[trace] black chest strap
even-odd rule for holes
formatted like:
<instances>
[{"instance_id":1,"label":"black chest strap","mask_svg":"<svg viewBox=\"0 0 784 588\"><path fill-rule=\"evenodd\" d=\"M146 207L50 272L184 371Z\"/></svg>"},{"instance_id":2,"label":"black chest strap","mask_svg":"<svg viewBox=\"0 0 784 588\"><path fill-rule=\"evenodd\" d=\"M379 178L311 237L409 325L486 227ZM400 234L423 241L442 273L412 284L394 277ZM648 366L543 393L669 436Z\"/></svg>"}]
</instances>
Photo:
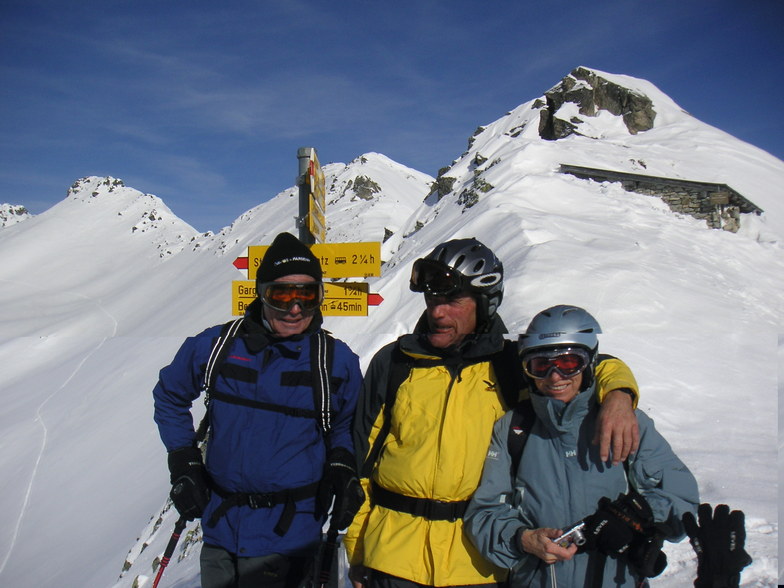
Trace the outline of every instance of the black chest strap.
<instances>
[{"instance_id":1,"label":"black chest strap","mask_svg":"<svg viewBox=\"0 0 784 588\"><path fill-rule=\"evenodd\" d=\"M371 496L373 505L424 518L431 521L448 521L453 522L462 518L466 511L470 500L452 501L445 501L404 495L385 489L373 479Z\"/></svg>"}]
</instances>

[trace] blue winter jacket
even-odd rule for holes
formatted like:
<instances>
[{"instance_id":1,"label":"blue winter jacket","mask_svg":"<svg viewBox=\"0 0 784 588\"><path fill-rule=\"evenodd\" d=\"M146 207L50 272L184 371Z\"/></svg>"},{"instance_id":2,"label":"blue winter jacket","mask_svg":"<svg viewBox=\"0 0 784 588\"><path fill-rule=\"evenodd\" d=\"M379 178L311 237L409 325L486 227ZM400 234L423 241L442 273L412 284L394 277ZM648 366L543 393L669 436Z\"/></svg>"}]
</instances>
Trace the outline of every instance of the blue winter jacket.
<instances>
[{"instance_id":1,"label":"blue winter jacket","mask_svg":"<svg viewBox=\"0 0 784 588\"><path fill-rule=\"evenodd\" d=\"M623 465L613 466L601 462L598 446L592 444L598 411L592 386L567 404L538 394L530 395L537 417L526 443L515 480L511 476L511 460L508 449L508 437L512 411L496 422L480 485L474 495L464 520L468 534L483 556L499 566L511 569L510 587L572 587L585 585L591 552L576 554L572 559L548 566L536 556L522 552L516 537L519 530L547 527L564 530L596 511L599 499L605 496L614 499L629 490L629 483L643 495L653 511L654 520L669 530L667 540L678 540L684 536L680 518L687 511L695 512L699 502L697 484L693 476L654 427L652 420L640 411L636 411L641 436L639 450L629 461L629 480ZM624 559L606 558L602 587L635 586L634 579Z\"/></svg>"},{"instance_id":2,"label":"blue winter jacket","mask_svg":"<svg viewBox=\"0 0 784 588\"><path fill-rule=\"evenodd\" d=\"M344 342L336 339L331 373L333 385L331 433L325 437L317 419L229 403L213 397L210 402L211 426L206 457L206 467L212 481L226 493L267 493L306 486L322 479L327 450L340 447L353 453L351 426L361 381L360 361ZM251 318L249 310L244 323L230 350L215 384L215 392L286 406L314 410L314 396L310 381L310 337L320 323L320 316L315 317L311 330L303 335L280 339L268 336L260 325ZM267 508L252 509L248 506L234 506L212 527L206 524L223 499L213 493L202 519L204 542L221 547L239 556L248 557L277 553L293 555L308 554L319 541L323 520L315 517L315 497L296 502L296 514L287 532L282 537L274 532L284 507L280 504ZM193 446L195 439L194 423L190 411L193 401L199 397L208 356L221 329L219 324L185 340L171 364L161 370L159 381L154 390L155 419L167 451Z\"/></svg>"}]
</instances>

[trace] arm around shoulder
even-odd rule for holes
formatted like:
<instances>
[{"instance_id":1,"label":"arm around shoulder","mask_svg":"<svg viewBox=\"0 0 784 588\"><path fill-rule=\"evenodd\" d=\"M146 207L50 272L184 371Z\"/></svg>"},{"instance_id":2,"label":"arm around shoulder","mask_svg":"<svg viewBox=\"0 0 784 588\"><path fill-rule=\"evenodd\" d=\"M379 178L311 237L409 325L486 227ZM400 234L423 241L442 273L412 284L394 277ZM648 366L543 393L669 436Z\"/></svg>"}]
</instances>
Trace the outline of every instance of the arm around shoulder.
<instances>
[{"instance_id":1,"label":"arm around shoulder","mask_svg":"<svg viewBox=\"0 0 784 588\"><path fill-rule=\"evenodd\" d=\"M617 390L621 390L626 391L631 396L633 408L637 408L640 394L637 382L631 370L626 363L615 357L608 355L600 354L598 360L595 372L596 374L596 389L599 402L603 402L610 391Z\"/></svg>"},{"instance_id":2,"label":"arm around shoulder","mask_svg":"<svg viewBox=\"0 0 784 588\"><path fill-rule=\"evenodd\" d=\"M618 359L607 355L600 355L596 371L596 386L598 401L602 403L597 423L596 432L593 442L599 445L601 460L606 463L612 456L612 464L617 465L627 459L629 455L637 451L639 444L639 427L634 411L639 394L636 381L631 371L625 363Z\"/></svg>"}]
</instances>

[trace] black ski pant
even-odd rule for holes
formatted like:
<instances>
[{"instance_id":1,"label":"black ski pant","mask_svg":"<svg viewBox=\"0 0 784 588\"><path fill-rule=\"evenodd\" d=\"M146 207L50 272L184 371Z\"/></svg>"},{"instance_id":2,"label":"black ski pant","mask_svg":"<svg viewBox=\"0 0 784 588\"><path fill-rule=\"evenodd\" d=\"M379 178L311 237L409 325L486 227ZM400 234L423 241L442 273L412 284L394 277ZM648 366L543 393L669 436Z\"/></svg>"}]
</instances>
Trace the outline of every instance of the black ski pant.
<instances>
[{"instance_id":1,"label":"black ski pant","mask_svg":"<svg viewBox=\"0 0 784 588\"><path fill-rule=\"evenodd\" d=\"M200 556L201 582L202 588L296 588L301 585L312 568L312 558L297 557L274 554L256 557L240 557L216 546L203 544Z\"/></svg>"},{"instance_id":2,"label":"black ski pant","mask_svg":"<svg viewBox=\"0 0 784 588\"><path fill-rule=\"evenodd\" d=\"M431 587L378 571L379 570L368 569L368 588L431 588ZM461 586L459 588L499 588L505 584L490 583L484 584Z\"/></svg>"}]
</instances>

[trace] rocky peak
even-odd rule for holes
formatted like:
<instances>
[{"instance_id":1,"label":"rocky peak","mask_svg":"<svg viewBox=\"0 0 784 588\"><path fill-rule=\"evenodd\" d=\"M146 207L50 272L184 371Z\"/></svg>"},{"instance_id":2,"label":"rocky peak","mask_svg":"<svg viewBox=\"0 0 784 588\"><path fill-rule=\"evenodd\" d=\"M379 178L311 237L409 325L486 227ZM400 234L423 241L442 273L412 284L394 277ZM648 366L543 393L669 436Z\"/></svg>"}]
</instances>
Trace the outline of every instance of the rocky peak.
<instances>
[{"instance_id":1,"label":"rocky peak","mask_svg":"<svg viewBox=\"0 0 784 588\"><path fill-rule=\"evenodd\" d=\"M111 193L120 188L124 188L125 184L122 180L111 177L101 177L91 176L76 180L68 190L67 196L71 198L83 199L96 198L103 192Z\"/></svg>"},{"instance_id":2,"label":"rocky peak","mask_svg":"<svg viewBox=\"0 0 784 588\"><path fill-rule=\"evenodd\" d=\"M159 197L150 194L146 194L124 184L123 180L112 177L88 176L75 181L68 191L66 202L83 219L92 219L97 224L104 226L114 226L115 221L124 229L142 239L147 239L156 244L162 258L182 250L187 242L196 239L197 232L174 214ZM89 205L91 212L86 212L85 207Z\"/></svg>"},{"instance_id":3,"label":"rocky peak","mask_svg":"<svg viewBox=\"0 0 784 588\"><path fill-rule=\"evenodd\" d=\"M616 116L621 116L630 134L635 134L652 129L656 114L651 100L646 96L602 77L592 70L582 67L577 67L557 85L544 94L546 102L539 101L540 112L539 135L546 140L556 140L574 134L578 134L582 116L595 117L602 109ZM578 106L579 115L570 115L567 121L559 112L566 102Z\"/></svg>"},{"instance_id":4,"label":"rocky peak","mask_svg":"<svg viewBox=\"0 0 784 588\"><path fill-rule=\"evenodd\" d=\"M32 216L24 206L7 204L0 204L0 227L3 227L18 223L31 217Z\"/></svg>"}]
</instances>

